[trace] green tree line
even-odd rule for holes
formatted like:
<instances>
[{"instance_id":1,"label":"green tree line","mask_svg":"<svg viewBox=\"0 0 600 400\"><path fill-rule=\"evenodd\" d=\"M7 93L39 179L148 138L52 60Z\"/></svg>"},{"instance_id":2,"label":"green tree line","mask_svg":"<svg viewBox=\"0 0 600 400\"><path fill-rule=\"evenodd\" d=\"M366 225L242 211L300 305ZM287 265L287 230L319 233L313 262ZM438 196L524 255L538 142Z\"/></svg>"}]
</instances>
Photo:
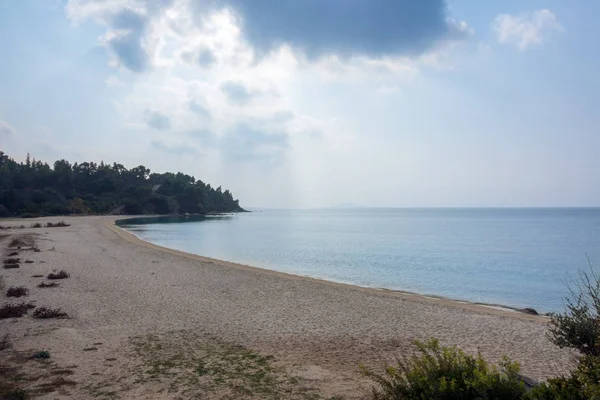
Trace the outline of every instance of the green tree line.
<instances>
[{"instance_id":1,"label":"green tree line","mask_svg":"<svg viewBox=\"0 0 600 400\"><path fill-rule=\"evenodd\" d=\"M18 163L0 150L0 217L15 216L30 217L48 215L81 214L106 214L110 213L131 214L168 214L226 212L239 212L244 211L229 190L216 189L192 176L181 173L151 173L150 169L143 166L128 169L117 163L111 164L88 162L70 164L67 160L58 160L52 166L39 160L31 159L28 154L25 162Z\"/></svg>"}]
</instances>

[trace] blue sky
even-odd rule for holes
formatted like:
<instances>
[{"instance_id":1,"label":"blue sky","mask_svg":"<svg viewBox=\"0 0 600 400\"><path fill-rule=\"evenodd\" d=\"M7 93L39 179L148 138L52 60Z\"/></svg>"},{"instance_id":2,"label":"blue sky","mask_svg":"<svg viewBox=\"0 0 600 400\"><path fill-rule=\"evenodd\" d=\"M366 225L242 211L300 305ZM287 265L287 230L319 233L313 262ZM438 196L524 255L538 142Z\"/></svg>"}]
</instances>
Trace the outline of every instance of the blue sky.
<instances>
[{"instance_id":1,"label":"blue sky","mask_svg":"<svg viewBox=\"0 0 600 400\"><path fill-rule=\"evenodd\" d=\"M0 149L19 160L27 154L49 162L62 158L72 161L118 161L130 167L142 164L156 171L181 171L232 190L244 205L267 207L322 207L342 203L381 206L599 206L600 90L597 16L599 1L469 0L306 0L302 2L274 0L69 0L0 0Z\"/></svg>"}]
</instances>

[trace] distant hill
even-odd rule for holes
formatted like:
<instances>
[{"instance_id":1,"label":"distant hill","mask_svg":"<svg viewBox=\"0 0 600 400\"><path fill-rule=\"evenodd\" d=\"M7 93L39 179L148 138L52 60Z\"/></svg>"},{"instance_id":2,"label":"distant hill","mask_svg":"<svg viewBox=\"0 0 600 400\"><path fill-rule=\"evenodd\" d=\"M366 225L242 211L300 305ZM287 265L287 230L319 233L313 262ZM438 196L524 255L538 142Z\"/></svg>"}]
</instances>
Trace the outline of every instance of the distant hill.
<instances>
[{"instance_id":1,"label":"distant hill","mask_svg":"<svg viewBox=\"0 0 600 400\"><path fill-rule=\"evenodd\" d=\"M215 189L194 177L181 173L153 173L143 165L129 169L118 163L109 164L88 162L71 164L65 160L56 161L52 166L40 161L32 160L28 154L25 163L18 163L0 150L0 217L17 216L31 217L35 216L73 214L165 214L231 212L244 212L229 190L222 191L221 186Z\"/></svg>"}]
</instances>

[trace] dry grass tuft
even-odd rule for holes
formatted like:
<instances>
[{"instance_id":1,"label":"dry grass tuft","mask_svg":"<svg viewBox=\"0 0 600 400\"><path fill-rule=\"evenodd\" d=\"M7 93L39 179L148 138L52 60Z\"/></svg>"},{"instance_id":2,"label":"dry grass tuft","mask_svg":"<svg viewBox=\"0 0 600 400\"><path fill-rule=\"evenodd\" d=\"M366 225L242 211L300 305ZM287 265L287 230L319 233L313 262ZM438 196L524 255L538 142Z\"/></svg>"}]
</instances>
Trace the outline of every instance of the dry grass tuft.
<instances>
[{"instance_id":1,"label":"dry grass tuft","mask_svg":"<svg viewBox=\"0 0 600 400\"><path fill-rule=\"evenodd\" d=\"M28 295L29 290L25 287L21 286L19 287L10 287L7 291L6 296L9 297L20 297Z\"/></svg>"},{"instance_id":2,"label":"dry grass tuft","mask_svg":"<svg viewBox=\"0 0 600 400\"><path fill-rule=\"evenodd\" d=\"M24 303L16 304L7 303L0 307L0 319L13 318L19 318L26 314L27 314L28 310L36 307L31 303Z\"/></svg>"},{"instance_id":3,"label":"dry grass tuft","mask_svg":"<svg viewBox=\"0 0 600 400\"><path fill-rule=\"evenodd\" d=\"M70 277L70 274L65 271L66 270L62 270L58 272L53 272L48 275L47 278L47 279L54 280L65 279Z\"/></svg>"},{"instance_id":4,"label":"dry grass tuft","mask_svg":"<svg viewBox=\"0 0 600 400\"><path fill-rule=\"evenodd\" d=\"M64 312L59 308L54 309L45 307L39 307L34 310L33 315L34 318L43 319L67 318L68 318L68 314Z\"/></svg>"},{"instance_id":5,"label":"dry grass tuft","mask_svg":"<svg viewBox=\"0 0 600 400\"><path fill-rule=\"evenodd\" d=\"M39 288L47 288L58 287L59 285L58 283L54 282L49 283L43 282L42 282L36 286Z\"/></svg>"}]
</instances>

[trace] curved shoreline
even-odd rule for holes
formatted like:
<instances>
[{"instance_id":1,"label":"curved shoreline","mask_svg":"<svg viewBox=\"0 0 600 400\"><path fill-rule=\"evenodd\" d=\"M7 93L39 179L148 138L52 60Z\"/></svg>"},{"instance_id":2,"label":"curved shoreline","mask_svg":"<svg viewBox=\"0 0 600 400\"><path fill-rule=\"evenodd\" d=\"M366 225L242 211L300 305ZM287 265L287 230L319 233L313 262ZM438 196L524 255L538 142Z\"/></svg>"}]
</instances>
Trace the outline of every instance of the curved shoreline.
<instances>
[{"instance_id":1,"label":"curved shoreline","mask_svg":"<svg viewBox=\"0 0 600 400\"><path fill-rule=\"evenodd\" d=\"M329 280L263 268L216 259L182 251L158 245L142 239L138 236L118 226L116 221L137 218L153 218L157 216L118 216L105 219L103 225L123 239L140 246L192 260L214 264L225 267L238 269L290 279L301 280L336 287L342 287L381 296L389 296L420 303L433 304L446 307L460 308L465 310L513 318L545 324L549 321L549 317L545 315L535 315L526 313L517 308L496 304L479 303L411 292L391 289L366 287L353 284L337 282Z\"/></svg>"}]
</instances>

